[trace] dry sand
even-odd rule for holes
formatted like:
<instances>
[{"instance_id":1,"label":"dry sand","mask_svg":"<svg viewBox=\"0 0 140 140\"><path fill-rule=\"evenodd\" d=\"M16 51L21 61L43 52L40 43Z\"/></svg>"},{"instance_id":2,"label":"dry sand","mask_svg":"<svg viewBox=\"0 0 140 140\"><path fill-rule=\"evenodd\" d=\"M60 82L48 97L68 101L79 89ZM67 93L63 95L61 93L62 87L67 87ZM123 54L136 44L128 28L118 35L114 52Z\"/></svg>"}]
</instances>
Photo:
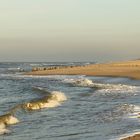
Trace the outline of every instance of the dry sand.
<instances>
[{"instance_id":1,"label":"dry sand","mask_svg":"<svg viewBox=\"0 0 140 140\"><path fill-rule=\"evenodd\" d=\"M102 64L95 64L84 66L75 66L71 68L71 67L63 67L55 69L49 70L42 70L34 71L26 73L28 75L79 75L96 76L105 76L122 77L127 77L136 79L140 79L140 60L135 60L133 61L129 61L117 62Z\"/></svg>"}]
</instances>

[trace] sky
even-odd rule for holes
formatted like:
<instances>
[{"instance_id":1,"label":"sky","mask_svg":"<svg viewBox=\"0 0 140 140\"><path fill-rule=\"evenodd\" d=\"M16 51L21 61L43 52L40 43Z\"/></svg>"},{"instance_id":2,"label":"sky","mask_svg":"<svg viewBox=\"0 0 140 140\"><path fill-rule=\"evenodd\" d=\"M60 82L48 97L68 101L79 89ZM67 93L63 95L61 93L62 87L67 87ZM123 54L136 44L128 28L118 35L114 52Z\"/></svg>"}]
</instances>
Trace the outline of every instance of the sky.
<instances>
[{"instance_id":1,"label":"sky","mask_svg":"<svg viewBox=\"0 0 140 140\"><path fill-rule=\"evenodd\" d=\"M140 58L140 0L0 0L0 61L41 61L45 62L58 61L100 61L98 62L124 60Z\"/></svg>"}]
</instances>

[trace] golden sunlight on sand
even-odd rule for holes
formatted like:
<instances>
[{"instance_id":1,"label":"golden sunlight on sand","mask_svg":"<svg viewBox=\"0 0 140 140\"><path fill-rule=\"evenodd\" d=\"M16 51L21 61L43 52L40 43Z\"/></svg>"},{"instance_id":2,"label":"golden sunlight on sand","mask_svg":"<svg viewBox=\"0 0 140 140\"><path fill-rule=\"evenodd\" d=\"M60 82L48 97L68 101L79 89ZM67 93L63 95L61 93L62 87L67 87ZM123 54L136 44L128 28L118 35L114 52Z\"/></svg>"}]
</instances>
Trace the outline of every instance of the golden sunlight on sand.
<instances>
[{"instance_id":1,"label":"golden sunlight on sand","mask_svg":"<svg viewBox=\"0 0 140 140\"><path fill-rule=\"evenodd\" d=\"M140 60L135 60L133 61L127 61L117 62L102 64L95 64L83 66L70 66L64 67L46 68L40 69L34 68L32 72L29 72L25 74L28 75L79 75L96 76L105 76L122 77L128 77L136 79L140 79Z\"/></svg>"}]
</instances>

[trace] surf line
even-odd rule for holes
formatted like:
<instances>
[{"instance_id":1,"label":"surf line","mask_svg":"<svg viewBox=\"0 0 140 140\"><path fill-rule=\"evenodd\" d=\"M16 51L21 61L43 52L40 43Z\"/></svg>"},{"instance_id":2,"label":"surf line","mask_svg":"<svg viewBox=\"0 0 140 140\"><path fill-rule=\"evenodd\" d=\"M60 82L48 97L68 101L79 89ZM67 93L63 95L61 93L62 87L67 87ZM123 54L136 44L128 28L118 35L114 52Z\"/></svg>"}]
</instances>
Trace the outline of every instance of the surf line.
<instances>
[{"instance_id":1,"label":"surf line","mask_svg":"<svg viewBox=\"0 0 140 140\"><path fill-rule=\"evenodd\" d=\"M5 114L0 116L0 135L6 134L11 132L5 128L9 125L15 124L21 122L15 117L15 113L19 110L31 111L36 110L37 110L45 108L51 108L56 107L61 105L61 103L67 100L67 98L64 93L58 91L54 91L50 92L47 91L47 95L35 100L32 100L28 102L24 102L26 103L16 105L16 106L9 110L9 112Z\"/></svg>"}]
</instances>

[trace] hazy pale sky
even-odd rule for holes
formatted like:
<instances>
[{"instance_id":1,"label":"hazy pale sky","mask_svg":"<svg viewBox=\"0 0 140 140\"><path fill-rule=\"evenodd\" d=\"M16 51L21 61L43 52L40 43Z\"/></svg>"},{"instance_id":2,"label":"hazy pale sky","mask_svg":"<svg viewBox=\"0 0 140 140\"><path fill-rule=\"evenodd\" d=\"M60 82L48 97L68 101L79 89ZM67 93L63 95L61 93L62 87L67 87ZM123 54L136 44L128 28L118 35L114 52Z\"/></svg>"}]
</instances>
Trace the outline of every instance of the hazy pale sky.
<instances>
[{"instance_id":1,"label":"hazy pale sky","mask_svg":"<svg viewBox=\"0 0 140 140\"><path fill-rule=\"evenodd\" d=\"M105 61L120 60L140 58L140 0L1 0L0 3L0 61Z\"/></svg>"}]
</instances>

